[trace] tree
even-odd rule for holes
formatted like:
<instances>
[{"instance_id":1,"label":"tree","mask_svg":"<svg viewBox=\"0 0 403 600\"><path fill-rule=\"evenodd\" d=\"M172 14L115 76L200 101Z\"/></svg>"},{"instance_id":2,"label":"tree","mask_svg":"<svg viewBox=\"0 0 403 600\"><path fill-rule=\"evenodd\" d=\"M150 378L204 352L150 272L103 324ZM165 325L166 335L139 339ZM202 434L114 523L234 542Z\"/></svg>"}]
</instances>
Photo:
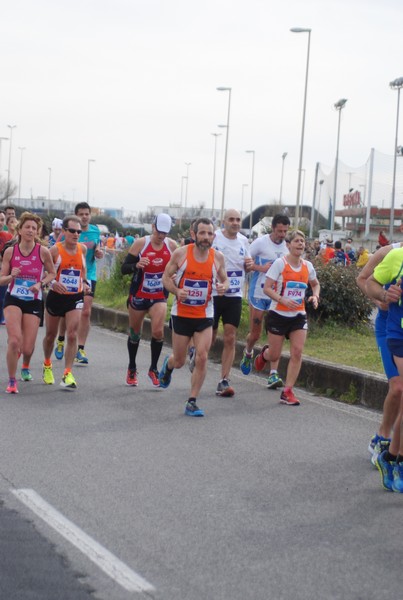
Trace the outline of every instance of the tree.
<instances>
[{"instance_id":1,"label":"tree","mask_svg":"<svg viewBox=\"0 0 403 600\"><path fill-rule=\"evenodd\" d=\"M17 189L17 186L11 181L8 182L5 178L0 177L0 207L2 203L7 203L7 200L16 193Z\"/></svg>"}]
</instances>

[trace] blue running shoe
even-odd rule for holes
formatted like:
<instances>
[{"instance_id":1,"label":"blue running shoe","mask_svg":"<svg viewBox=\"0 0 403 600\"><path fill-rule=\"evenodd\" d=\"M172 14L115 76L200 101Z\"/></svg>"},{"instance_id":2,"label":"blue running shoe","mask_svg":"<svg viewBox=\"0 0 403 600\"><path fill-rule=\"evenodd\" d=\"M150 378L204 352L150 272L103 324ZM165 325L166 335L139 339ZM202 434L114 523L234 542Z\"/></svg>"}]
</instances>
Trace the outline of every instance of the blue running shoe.
<instances>
[{"instance_id":1,"label":"blue running shoe","mask_svg":"<svg viewBox=\"0 0 403 600\"><path fill-rule=\"evenodd\" d=\"M89 362L85 352L84 349L79 348L76 355L74 359L74 361L76 364L87 365L88 363Z\"/></svg>"},{"instance_id":2,"label":"blue running shoe","mask_svg":"<svg viewBox=\"0 0 403 600\"><path fill-rule=\"evenodd\" d=\"M242 358L240 363L240 367L243 374L245 375L249 375L252 369L253 353L254 355L253 350L249 355L246 351L246 349L244 349Z\"/></svg>"},{"instance_id":3,"label":"blue running shoe","mask_svg":"<svg viewBox=\"0 0 403 600\"><path fill-rule=\"evenodd\" d=\"M389 462L385 460L385 455L387 451L386 450L379 455L378 454L375 465L378 469L381 475L381 482L385 490L389 491L393 491L393 470L396 465L397 464L393 462Z\"/></svg>"},{"instance_id":4,"label":"blue running shoe","mask_svg":"<svg viewBox=\"0 0 403 600\"><path fill-rule=\"evenodd\" d=\"M377 434L375 434L371 439L369 444L368 446L368 450L370 453L372 455L374 451L375 447L379 441L385 440L389 438L384 438L384 437Z\"/></svg>"},{"instance_id":5,"label":"blue running shoe","mask_svg":"<svg viewBox=\"0 0 403 600\"><path fill-rule=\"evenodd\" d=\"M393 480L392 487L393 491L400 493L403 493L403 463L396 463L393 469Z\"/></svg>"},{"instance_id":6,"label":"blue running shoe","mask_svg":"<svg viewBox=\"0 0 403 600\"><path fill-rule=\"evenodd\" d=\"M197 406L194 400L193 400L186 402L185 411L185 415L193 417L203 417L204 415L204 411Z\"/></svg>"},{"instance_id":7,"label":"blue running shoe","mask_svg":"<svg viewBox=\"0 0 403 600\"><path fill-rule=\"evenodd\" d=\"M390 439L386 439L380 436L378 436L379 438L377 442L374 447L372 456L370 460L373 465L376 466L376 460L379 455L382 454L383 451L388 450L390 445L391 441Z\"/></svg>"},{"instance_id":8,"label":"blue running shoe","mask_svg":"<svg viewBox=\"0 0 403 600\"><path fill-rule=\"evenodd\" d=\"M158 375L158 378L160 383L160 387L164 389L168 388L171 382L172 372L173 371L169 372L167 367L169 358L168 355L164 360L161 370Z\"/></svg>"},{"instance_id":9,"label":"blue running shoe","mask_svg":"<svg viewBox=\"0 0 403 600\"><path fill-rule=\"evenodd\" d=\"M56 345L54 353L57 360L62 360L64 356L64 340L59 340L58 338Z\"/></svg>"}]
</instances>

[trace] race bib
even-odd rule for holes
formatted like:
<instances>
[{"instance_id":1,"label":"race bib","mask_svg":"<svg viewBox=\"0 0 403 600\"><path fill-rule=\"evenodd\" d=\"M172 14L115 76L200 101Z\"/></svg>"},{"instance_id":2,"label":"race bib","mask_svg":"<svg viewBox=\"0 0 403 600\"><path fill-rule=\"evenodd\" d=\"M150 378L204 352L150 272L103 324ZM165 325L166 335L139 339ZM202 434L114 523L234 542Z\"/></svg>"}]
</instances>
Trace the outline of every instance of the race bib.
<instances>
[{"instance_id":1,"label":"race bib","mask_svg":"<svg viewBox=\"0 0 403 600\"><path fill-rule=\"evenodd\" d=\"M14 285L11 292L11 295L22 300L34 300L34 293L29 288L34 285L35 285L36 281L34 280L29 280L20 278L16 278Z\"/></svg>"},{"instance_id":2,"label":"race bib","mask_svg":"<svg viewBox=\"0 0 403 600\"><path fill-rule=\"evenodd\" d=\"M229 282L229 287L226 293L226 295L232 294L236 294L240 292L242 288L243 278L243 270L236 271L232 270L233 271L227 271L227 275Z\"/></svg>"},{"instance_id":3,"label":"race bib","mask_svg":"<svg viewBox=\"0 0 403 600\"><path fill-rule=\"evenodd\" d=\"M283 297L291 299L302 304L305 297L305 293L307 288L307 284L300 282L296 282L288 281L286 284L283 295Z\"/></svg>"},{"instance_id":4,"label":"race bib","mask_svg":"<svg viewBox=\"0 0 403 600\"><path fill-rule=\"evenodd\" d=\"M146 293L152 294L162 292L163 290L162 278L163 272L159 273L145 273L142 285L142 291Z\"/></svg>"},{"instance_id":5,"label":"race bib","mask_svg":"<svg viewBox=\"0 0 403 600\"><path fill-rule=\"evenodd\" d=\"M69 269L65 269L60 272L59 282L64 285L69 293L78 293L80 288L81 278L81 270Z\"/></svg>"},{"instance_id":6,"label":"race bib","mask_svg":"<svg viewBox=\"0 0 403 600\"><path fill-rule=\"evenodd\" d=\"M183 304L194 306L201 306L207 303L208 289L208 281L203 281L186 279L185 278L183 288L189 293L186 299L182 301L182 305Z\"/></svg>"}]
</instances>

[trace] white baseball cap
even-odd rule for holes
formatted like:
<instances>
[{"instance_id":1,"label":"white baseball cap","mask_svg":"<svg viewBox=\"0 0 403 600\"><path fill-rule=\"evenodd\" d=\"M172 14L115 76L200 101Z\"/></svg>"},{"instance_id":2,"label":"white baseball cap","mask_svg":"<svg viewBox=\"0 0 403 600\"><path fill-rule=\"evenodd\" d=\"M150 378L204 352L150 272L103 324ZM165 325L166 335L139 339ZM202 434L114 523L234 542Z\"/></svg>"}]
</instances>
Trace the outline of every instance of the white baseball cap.
<instances>
[{"instance_id":1,"label":"white baseball cap","mask_svg":"<svg viewBox=\"0 0 403 600\"><path fill-rule=\"evenodd\" d=\"M52 228L62 229L63 220L62 222L62 220L58 218L54 218L52 222Z\"/></svg>"},{"instance_id":2,"label":"white baseball cap","mask_svg":"<svg viewBox=\"0 0 403 600\"><path fill-rule=\"evenodd\" d=\"M169 233L172 225L172 221L170 216L169 215L164 213L161 213L155 217L154 224L157 231L163 233Z\"/></svg>"}]
</instances>

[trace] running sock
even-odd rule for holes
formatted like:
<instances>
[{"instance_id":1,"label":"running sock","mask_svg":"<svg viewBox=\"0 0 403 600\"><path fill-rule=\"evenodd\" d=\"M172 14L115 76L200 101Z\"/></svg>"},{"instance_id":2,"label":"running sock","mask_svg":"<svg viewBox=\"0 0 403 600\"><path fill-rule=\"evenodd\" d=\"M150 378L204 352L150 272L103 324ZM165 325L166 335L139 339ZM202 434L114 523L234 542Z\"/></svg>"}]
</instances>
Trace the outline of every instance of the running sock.
<instances>
[{"instance_id":1,"label":"running sock","mask_svg":"<svg viewBox=\"0 0 403 600\"><path fill-rule=\"evenodd\" d=\"M71 369L66 368L64 371L64 374L62 375L66 376L70 371L71 373Z\"/></svg>"},{"instance_id":2,"label":"running sock","mask_svg":"<svg viewBox=\"0 0 403 600\"><path fill-rule=\"evenodd\" d=\"M48 367L53 365L52 364L50 357L49 359L48 359L45 358L44 361L44 365Z\"/></svg>"},{"instance_id":3,"label":"running sock","mask_svg":"<svg viewBox=\"0 0 403 600\"><path fill-rule=\"evenodd\" d=\"M395 462L397 458L397 456L393 455L388 451L387 451L384 457L384 459L388 462ZM402 459L403 461L403 458Z\"/></svg>"},{"instance_id":4,"label":"running sock","mask_svg":"<svg viewBox=\"0 0 403 600\"><path fill-rule=\"evenodd\" d=\"M84 350L84 345L78 345L78 350Z\"/></svg>"},{"instance_id":5,"label":"running sock","mask_svg":"<svg viewBox=\"0 0 403 600\"><path fill-rule=\"evenodd\" d=\"M133 370L136 371L136 358L139 345L139 340L135 341L132 340L130 336L128 336L128 340L127 345L129 356L129 367L128 365L129 370Z\"/></svg>"},{"instance_id":6,"label":"running sock","mask_svg":"<svg viewBox=\"0 0 403 600\"><path fill-rule=\"evenodd\" d=\"M396 463L400 463L403 462L403 455L398 454L396 458Z\"/></svg>"},{"instance_id":7,"label":"running sock","mask_svg":"<svg viewBox=\"0 0 403 600\"><path fill-rule=\"evenodd\" d=\"M160 355L162 350L163 344L163 340L158 340L152 336L151 341L151 363L150 370L155 371L157 370L157 366Z\"/></svg>"},{"instance_id":8,"label":"running sock","mask_svg":"<svg viewBox=\"0 0 403 600\"><path fill-rule=\"evenodd\" d=\"M275 374L277 374L277 370L276 369L272 369L271 371L270 369L270 375Z\"/></svg>"},{"instance_id":9,"label":"running sock","mask_svg":"<svg viewBox=\"0 0 403 600\"><path fill-rule=\"evenodd\" d=\"M59 334L58 339L59 342L63 342L65 340L65 336L60 336Z\"/></svg>"},{"instance_id":10,"label":"running sock","mask_svg":"<svg viewBox=\"0 0 403 600\"><path fill-rule=\"evenodd\" d=\"M23 363L21 368L24 369L29 369L29 362L28 364L24 363Z\"/></svg>"},{"instance_id":11,"label":"running sock","mask_svg":"<svg viewBox=\"0 0 403 600\"><path fill-rule=\"evenodd\" d=\"M188 400L188 402L192 402L195 403L196 401L196 397L190 397Z\"/></svg>"}]
</instances>

